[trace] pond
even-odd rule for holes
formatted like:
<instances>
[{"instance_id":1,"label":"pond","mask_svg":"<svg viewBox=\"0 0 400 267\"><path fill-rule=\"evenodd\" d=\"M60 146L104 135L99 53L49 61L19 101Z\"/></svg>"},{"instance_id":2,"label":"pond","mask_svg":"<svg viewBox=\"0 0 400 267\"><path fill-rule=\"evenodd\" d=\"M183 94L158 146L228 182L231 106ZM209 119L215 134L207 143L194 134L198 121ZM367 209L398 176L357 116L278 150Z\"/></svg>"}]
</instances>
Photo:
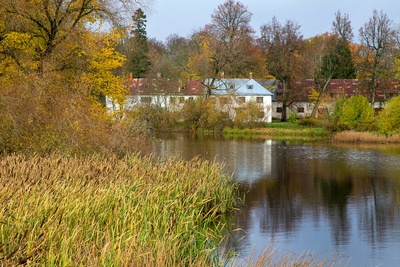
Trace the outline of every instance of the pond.
<instances>
[{"instance_id":1,"label":"pond","mask_svg":"<svg viewBox=\"0 0 400 267\"><path fill-rule=\"evenodd\" d=\"M238 181L242 190L246 193L243 205L235 215L233 228L241 230L231 232L223 248L232 249L243 258L256 257L271 243L276 244L278 250L299 255L310 253L321 259L337 255L341 257L341 266L400 266L400 147L387 145L375 146L347 146L341 145L296 143L259 139L226 139L222 137L201 137L182 134L160 135L154 153L162 158L177 156L189 159L197 156L223 163L227 173L233 173L234 179Z\"/></svg>"}]
</instances>

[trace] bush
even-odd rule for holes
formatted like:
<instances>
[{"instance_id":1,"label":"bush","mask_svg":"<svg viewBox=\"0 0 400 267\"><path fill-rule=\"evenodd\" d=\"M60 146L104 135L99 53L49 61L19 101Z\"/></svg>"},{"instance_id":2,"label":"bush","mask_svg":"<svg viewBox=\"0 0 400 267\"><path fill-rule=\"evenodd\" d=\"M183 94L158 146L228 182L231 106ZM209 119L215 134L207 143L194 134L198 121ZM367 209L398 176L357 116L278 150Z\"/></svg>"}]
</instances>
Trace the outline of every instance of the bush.
<instances>
[{"instance_id":1,"label":"bush","mask_svg":"<svg viewBox=\"0 0 400 267\"><path fill-rule=\"evenodd\" d=\"M260 119L264 117L264 114L259 104L253 101L250 101L245 103L239 108L235 108L236 115L234 119L234 126L239 128L241 129L250 128L254 128L264 123L265 122L260 122Z\"/></svg>"},{"instance_id":2,"label":"bush","mask_svg":"<svg viewBox=\"0 0 400 267\"><path fill-rule=\"evenodd\" d=\"M292 123L296 123L297 119L297 113L293 111L292 111L289 116L288 121Z\"/></svg>"},{"instance_id":3,"label":"bush","mask_svg":"<svg viewBox=\"0 0 400 267\"><path fill-rule=\"evenodd\" d=\"M337 106L337 114L335 114L335 120L337 120L337 125L341 128L352 129L364 131L373 129L375 123L374 112L373 108L365 97L361 95L357 95L349 98L343 104L343 108Z\"/></svg>"},{"instance_id":4,"label":"bush","mask_svg":"<svg viewBox=\"0 0 400 267\"><path fill-rule=\"evenodd\" d=\"M204 130L221 131L225 127L231 126L231 121L229 118L229 114L222 111L217 107L215 99L209 99L200 99L192 100L185 102L184 106L181 112L183 119L184 126L187 130L196 131L200 130L200 129Z\"/></svg>"},{"instance_id":5,"label":"bush","mask_svg":"<svg viewBox=\"0 0 400 267\"><path fill-rule=\"evenodd\" d=\"M87 89L83 83L78 85L79 81L71 82L65 86L66 80L59 80L50 76L45 79L38 77L27 77L21 76L9 79L0 79L0 153L24 152L41 154L55 152L67 154L81 154L97 152L107 153L116 149L120 153L122 148L118 144L130 137L123 132L121 122L113 120L107 113L106 109L98 102L93 102L83 93ZM127 139L126 144L131 143Z\"/></svg>"},{"instance_id":6,"label":"bush","mask_svg":"<svg viewBox=\"0 0 400 267\"><path fill-rule=\"evenodd\" d=\"M172 129L177 123L178 119L178 115L174 112L168 110L158 105L143 104L134 110L130 115L133 120L137 120L144 124L144 126L147 130L147 132L158 132L164 130Z\"/></svg>"},{"instance_id":7,"label":"bush","mask_svg":"<svg viewBox=\"0 0 400 267\"><path fill-rule=\"evenodd\" d=\"M400 131L400 96L396 96L388 101L385 106L383 111L381 111L381 112L378 119L378 125L379 131L384 132L382 133L388 134L399 133Z\"/></svg>"},{"instance_id":8,"label":"bush","mask_svg":"<svg viewBox=\"0 0 400 267\"><path fill-rule=\"evenodd\" d=\"M321 125L321 124L317 119L309 118L303 118L296 123L303 126L312 127L317 127Z\"/></svg>"}]
</instances>

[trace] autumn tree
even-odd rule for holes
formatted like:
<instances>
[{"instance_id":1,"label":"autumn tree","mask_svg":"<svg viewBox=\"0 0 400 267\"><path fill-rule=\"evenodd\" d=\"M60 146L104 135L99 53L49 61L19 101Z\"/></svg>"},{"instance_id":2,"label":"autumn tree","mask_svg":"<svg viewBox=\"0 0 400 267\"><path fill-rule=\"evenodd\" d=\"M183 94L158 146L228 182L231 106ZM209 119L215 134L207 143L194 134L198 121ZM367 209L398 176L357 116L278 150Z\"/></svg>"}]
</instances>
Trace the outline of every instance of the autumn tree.
<instances>
[{"instance_id":1,"label":"autumn tree","mask_svg":"<svg viewBox=\"0 0 400 267\"><path fill-rule=\"evenodd\" d=\"M336 40L336 36L331 33L320 34L304 41L303 64L303 76L309 79L313 79L314 85L310 93L313 97L312 101L314 105L311 115L312 119L316 117L318 109L322 101L324 95L328 88L329 83L333 76L336 68L336 65L333 59L333 51Z\"/></svg>"},{"instance_id":2,"label":"autumn tree","mask_svg":"<svg viewBox=\"0 0 400 267\"><path fill-rule=\"evenodd\" d=\"M174 34L167 37L165 44L165 53L163 59L164 69L162 72L162 76L170 78L184 78L187 76L186 69L191 51L193 41L187 38L183 37Z\"/></svg>"},{"instance_id":3,"label":"autumn tree","mask_svg":"<svg viewBox=\"0 0 400 267\"><path fill-rule=\"evenodd\" d=\"M35 71L42 74L47 71L51 71L55 68L65 68L65 58L69 59L72 54L78 54L84 44L79 42L81 32L88 30L86 26L93 22L101 20L107 20L117 25L121 25L125 14L121 7L135 6L136 1L130 0L108 0L104 1L94 0L64 0L50 1L44 0L22 1L16 1L0 0L0 12L6 21L3 34L6 37L10 35L23 41L29 38L32 56L35 62L29 69L25 68L25 71ZM18 66L23 67L19 53L2 48L1 53L13 59Z\"/></svg>"},{"instance_id":4,"label":"autumn tree","mask_svg":"<svg viewBox=\"0 0 400 267\"><path fill-rule=\"evenodd\" d=\"M148 41L149 53L149 58L151 62L150 66L151 66L149 71L148 76L152 77L156 77L158 74L162 75L162 73L165 69L165 65L164 58L166 52L165 43L161 41L154 38L150 38Z\"/></svg>"},{"instance_id":5,"label":"autumn tree","mask_svg":"<svg viewBox=\"0 0 400 267\"><path fill-rule=\"evenodd\" d=\"M335 19L332 24L332 33L329 33L311 38L307 44L307 52L304 57L311 63L312 68L308 68L312 70L309 77L314 79L314 89L317 96L314 102L314 106L310 117L316 117L318 109L322 100L323 96L329 89L328 85L332 79L351 79L355 78L355 69L350 49L349 43L353 37L351 23L347 14L341 14L339 10L335 15Z\"/></svg>"},{"instance_id":6,"label":"autumn tree","mask_svg":"<svg viewBox=\"0 0 400 267\"><path fill-rule=\"evenodd\" d=\"M303 45L303 38L300 32L300 25L288 19L284 24L279 23L274 16L270 23L268 23L261 26L261 37L259 40L260 45L266 51L267 65L268 72L276 78L283 86L281 98L282 102L282 113L281 120L286 122L287 116L287 108L296 101L296 96L298 92L295 88L295 81L300 79L300 74Z\"/></svg>"},{"instance_id":7,"label":"autumn tree","mask_svg":"<svg viewBox=\"0 0 400 267\"><path fill-rule=\"evenodd\" d=\"M204 85L208 88L207 95L211 94L214 87L214 83L222 72L227 76L232 77L245 76L247 72L251 72L253 60L248 52L252 44L254 39L253 35L254 31L250 26L251 14L241 2L236 2L233 0L228 0L222 4L220 4L211 16L212 20L211 24L206 25L202 30L194 34L195 45L188 64L188 74L192 77L200 77L209 82Z\"/></svg>"},{"instance_id":8,"label":"autumn tree","mask_svg":"<svg viewBox=\"0 0 400 267\"><path fill-rule=\"evenodd\" d=\"M368 87L370 95L369 99L371 103L375 103L376 92L379 82L393 76L392 70L394 58L393 57L393 50L397 34L392 21L383 11L378 12L375 9L372 16L366 24L359 29L360 40L362 45L361 56L363 59L361 63L358 67L360 77Z\"/></svg>"},{"instance_id":9,"label":"autumn tree","mask_svg":"<svg viewBox=\"0 0 400 267\"><path fill-rule=\"evenodd\" d=\"M86 147L107 147L111 118L103 105L107 97L121 107L126 93L120 78L114 75L113 70L122 64L125 58L114 50L121 35L119 28L122 24L129 7L137 6L137 2L132 0L44 0L16 1L0 0L0 57L0 103L14 102L8 109L0 109L0 124L8 125L0 129L1 135L6 137L0 140L0 150L5 151L18 150L23 143L23 149L37 148L42 151L50 151L56 147L66 152ZM111 26L109 31L98 31L105 20ZM96 142L103 143L99 146Z\"/></svg>"}]
</instances>

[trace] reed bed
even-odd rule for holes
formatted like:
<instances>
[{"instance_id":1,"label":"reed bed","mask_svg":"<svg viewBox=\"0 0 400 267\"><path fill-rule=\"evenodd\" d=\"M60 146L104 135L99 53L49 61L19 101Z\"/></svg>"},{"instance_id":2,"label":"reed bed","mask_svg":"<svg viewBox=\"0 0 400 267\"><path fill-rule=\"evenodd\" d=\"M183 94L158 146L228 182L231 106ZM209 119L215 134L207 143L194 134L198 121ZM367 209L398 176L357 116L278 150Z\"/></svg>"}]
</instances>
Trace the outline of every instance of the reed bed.
<instances>
[{"instance_id":1,"label":"reed bed","mask_svg":"<svg viewBox=\"0 0 400 267\"><path fill-rule=\"evenodd\" d=\"M333 142L348 143L365 143L384 144L389 143L396 144L400 144L400 136L399 134L389 135L380 134L376 133L367 132L345 131L341 131L343 132L338 132L333 135L332 140Z\"/></svg>"},{"instance_id":2,"label":"reed bed","mask_svg":"<svg viewBox=\"0 0 400 267\"><path fill-rule=\"evenodd\" d=\"M94 155L86 158L58 156L37 156L9 155L0 158L0 266L14 266L22 264L29 266L210 266L219 261L217 249L225 225L222 217L232 211L237 203L237 185L232 182L231 178L223 174L222 167L214 163L197 159L187 162L176 159L160 162L151 157L131 155L122 159L112 156L104 156Z\"/></svg>"},{"instance_id":3,"label":"reed bed","mask_svg":"<svg viewBox=\"0 0 400 267\"><path fill-rule=\"evenodd\" d=\"M346 266L350 259L345 259L341 254L325 256L317 255L315 253L308 251L298 254L291 252L286 252L279 250L277 245L275 241L271 241L261 253L261 254L256 256L255 253L249 255L246 259L242 259L234 260L230 262L229 267L342 267Z\"/></svg>"}]
</instances>

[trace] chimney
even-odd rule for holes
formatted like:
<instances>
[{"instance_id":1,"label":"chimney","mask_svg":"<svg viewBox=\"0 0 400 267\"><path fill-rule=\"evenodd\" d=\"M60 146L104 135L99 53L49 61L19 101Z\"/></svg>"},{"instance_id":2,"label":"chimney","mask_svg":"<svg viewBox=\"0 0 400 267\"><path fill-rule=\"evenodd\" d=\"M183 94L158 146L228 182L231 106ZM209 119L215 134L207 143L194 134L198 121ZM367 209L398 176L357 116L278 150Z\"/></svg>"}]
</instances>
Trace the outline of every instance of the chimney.
<instances>
[{"instance_id":1,"label":"chimney","mask_svg":"<svg viewBox=\"0 0 400 267\"><path fill-rule=\"evenodd\" d=\"M220 74L220 78L223 79L224 79L224 72L221 72Z\"/></svg>"},{"instance_id":2,"label":"chimney","mask_svg":"<svg viewBox=\"0 0 400 267\"><path fill-rule=\"evenodd\" d=\"M250 72L249 75L249 80L253 79L252 72Z\"/></svg>"},{"instance_id":3,"label":"chimney","mask_svg":"<svg viewBox=\"0 0 400 267\"><path fill-rule=\"evenodd\" d=\"M132 81L133 79L132 73L130 73L129 76L129 80Z\"/></svg>"}]
</instances>

